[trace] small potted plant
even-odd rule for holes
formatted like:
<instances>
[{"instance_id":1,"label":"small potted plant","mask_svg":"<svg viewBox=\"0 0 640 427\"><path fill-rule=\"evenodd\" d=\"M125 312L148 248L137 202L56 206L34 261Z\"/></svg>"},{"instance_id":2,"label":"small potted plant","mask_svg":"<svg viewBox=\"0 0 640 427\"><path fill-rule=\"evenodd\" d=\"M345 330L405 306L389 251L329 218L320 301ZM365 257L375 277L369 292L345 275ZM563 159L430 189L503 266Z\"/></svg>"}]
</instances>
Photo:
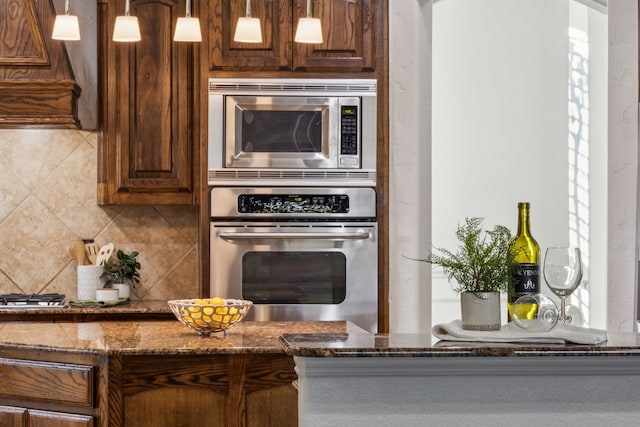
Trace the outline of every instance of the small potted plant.
<instances>
[{"instance_id":1,"label":"small potted plant","mask_svg":"<svg viewBox=\"0 0 640 427\"><path fill-rule=\"evenodd\" d=\"M107 279L105 286L119 289L119 298L129 298L130 294L130 288L136 286L140 279L139 269L142 267L136 258L140 253L133 251L128 254L121 250L117 250L115 260L110 260L103 264L103 271L101 276Z\"/></svg>"},{"instance_id":2,"label":"small potted plant","mask_svg":"<svg viewBox=\"0 0 640 427\"><path fill-rule=\"evenodd\" d=\"M500 292L510 292L512 288L514 270L516 266L515 256L510 249L510 243L512 238L510 230L504 226L496 225L493 230L482 231L482 218L467 218L464 224L457 227L456 236L460 243L457 253L441 248L434 248L438 253L430 253L421 261L441 266L449 282L457 284L453 288L461 297L462 328L473 330L493 330L500 329Z\"/></svg>"}]
</instances>

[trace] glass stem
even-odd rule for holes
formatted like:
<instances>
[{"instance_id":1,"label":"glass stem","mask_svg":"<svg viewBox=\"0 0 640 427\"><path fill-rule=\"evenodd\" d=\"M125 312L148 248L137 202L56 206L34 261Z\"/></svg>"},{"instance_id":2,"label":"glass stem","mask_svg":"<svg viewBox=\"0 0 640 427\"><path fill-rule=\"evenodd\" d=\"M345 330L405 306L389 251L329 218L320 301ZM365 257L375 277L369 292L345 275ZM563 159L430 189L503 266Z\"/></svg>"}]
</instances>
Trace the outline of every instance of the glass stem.
<instances>
[{"instance_id":1,"label":"glass stem","mask_svg":"<svg viewBox=\"0 0 640 427\"><path fill-rule=\"evenodd\" d=\"M565 324L567 319L566 316L566 296L562 296L561 299L561 311L560 309L561 314L561 318Z\"/></svg>"}]
</instances>

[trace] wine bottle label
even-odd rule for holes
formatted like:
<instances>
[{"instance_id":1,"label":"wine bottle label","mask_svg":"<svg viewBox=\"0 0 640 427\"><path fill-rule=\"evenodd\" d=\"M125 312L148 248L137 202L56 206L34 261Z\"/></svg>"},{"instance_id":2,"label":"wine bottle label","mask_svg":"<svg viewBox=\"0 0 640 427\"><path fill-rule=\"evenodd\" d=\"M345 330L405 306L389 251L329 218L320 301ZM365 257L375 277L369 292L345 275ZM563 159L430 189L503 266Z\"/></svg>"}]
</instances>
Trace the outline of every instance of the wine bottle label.
<instances>
[{"instance_id":1,"label":"wine bottle label","mask_svg":"<svg viewBox=\"0 0 640 427\"><path fill-rule=\"evenodd\" d=\"M539 285L539 274L540 268L538 264L526 264L519 264L514 276L515 280L514 288L516 296L539 293L540 292Z\"/></svg>"}]
</instances>

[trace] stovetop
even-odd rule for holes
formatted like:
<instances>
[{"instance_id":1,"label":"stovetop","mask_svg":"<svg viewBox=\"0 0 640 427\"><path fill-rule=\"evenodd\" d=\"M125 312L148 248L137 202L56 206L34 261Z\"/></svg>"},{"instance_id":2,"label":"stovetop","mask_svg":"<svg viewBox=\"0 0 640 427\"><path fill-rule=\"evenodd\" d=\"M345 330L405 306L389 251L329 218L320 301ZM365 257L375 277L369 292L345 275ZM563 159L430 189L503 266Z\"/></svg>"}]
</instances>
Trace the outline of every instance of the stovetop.
<instances>
[{"instance_id":1,"label":"stovetop","mask_svg":"<svg viewBox=\"0 0 640 427\"><path fill-rule=\"evenodd\" d=\"M45 307L49 308L64 307L65 295L52 293L53 294L20 294L13 293L9 294L0 294L0 309L5 308L41 308Z\"/></svg>"}]
</instances>

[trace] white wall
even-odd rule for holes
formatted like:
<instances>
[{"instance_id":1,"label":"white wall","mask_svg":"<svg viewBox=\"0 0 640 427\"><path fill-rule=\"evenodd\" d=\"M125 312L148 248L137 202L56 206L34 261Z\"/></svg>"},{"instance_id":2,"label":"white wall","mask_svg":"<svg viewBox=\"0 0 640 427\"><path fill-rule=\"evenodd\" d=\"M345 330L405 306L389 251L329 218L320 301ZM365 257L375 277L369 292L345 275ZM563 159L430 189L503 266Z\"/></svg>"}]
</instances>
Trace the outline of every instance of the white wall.
<instances>
[{"instance_id":1,"label":"white wall","mask_svg":"<svg viewBox=\"0 0 640 427\"><path fill-rule=\"evenodd\" d=\"M428 64L431 60L431 0L412 0L400 2L390 2L390 70L391 84L390 139L392 147L390 162L391 205L390 308L392 332L429 330L430 324L423 314L431 310L430 289L431 284L422 269L408 263L401 255L412 256L431 245L429 227L430 199L419 202L415 199L428 197L429 189L424 188L425 178L418 176L419 181L404 178L412 168L428 169L432 159L429 155L431 140L425 131L430 122L431 108L423 100L431 94L431 70L423 68L411 71L420 54ZM607 326L610 331L626 331L635 328L637 214L638 210L637 131L638 56L637 51L637 4L631 0L620 0L609 4L609 75L608 172L608 202L608 211ZM484 217L482 207L492 203L504 203L500 216L487 218L488 224L501 223L515 225L515 203L526 196L533 204L533 232L544 243L555 241L556 232L545 223L545 212L553 211L555 203L522 192L510 199L500 194L471 198L478 206L470 214ZM524 127L520 137L539 131L540 124L532 124ZM526 173L530 164L546 171L545 164L529 162L522 167ZM412 307L418 307L418 315L408 314L405 305L408 301ZM542 177L537 178L553 189L555 180ZM468 126L466 122L460 122L456 131L462 134ZM530 10L532 19L542 19L540 11ZM469 186L473 185L474 177L486 174L486 170L470 177ZM533 150L537 162L542 161L536 146ZM434 170L443 163L434 156ZM484 21L485 30L490 29L492 20ZM474 150L468 157L485 154ZM453 27L463 28L461 22L453 22ZM460 170L457 161L449 168ZM490 132L479 125L477 132ZM555 128L543 123L549 133ZM499 185L493 193L504 192ZM434 242L439 230L433 230ZM438 7L450 0L440 0ZM460 108L467 107L461 98ZM455 221L466 216L464 211ZM441 231L451 233L453 227ZM404 87L400 93L396 86ZM431 176L428 170L423 176Z\"/></svg>"},{"instance_id":2,"label":"white wall","mask_svg":"<svg viewBox=\"0 0 640 427\"><path fill-rule=\"evenodd\" d=\"M430 334L431 298L431 268L424 263L413 261L405 257L421 257L430 245L430 221L431 181L430 177L431 137L431 0L389 1L390 65L390 151L389 155L390 181L389 209L390 229L389 256L390 272L390 328L391 332L424 333Z\"/></svg>"},{"instance_id":3,"label":"white wall","mask_svg":"<svg viewBox=\"0 0 640 427\"><path fill-rule=\"evenodd\" d=\"M578 244L570 241L568 152L569 116L568 110L569 44L568 30L570 19L586 22L586 6L576 5L582 14L570 13L570 1L541 0L441 0L434 5L433 34L433 241L435 246L453 248L458 246L453 230L467 216L484 217L487 228L499 223L516 231L518 201L531 201L532 231L544 254L545 247ZM458 317L458 300L440 270L435 269L433 281L433 322L438 323ZM579 111L581 119L606 127L606 109L597 114L590 114L589 105L606 105L605 80L600 79L600 91L586 92L585 108ZM600 181L590 180L589 201L595 207L606 205L606 191L599 191L600 201L592 194L594 190L606 189L606 156L591 160L591 169L600 172ZM597 298L588 301L588 294L583 291L584 306L593 326L605 327L604 300ZM581 243L585 257L594 250L594 264L585 258L585 263L601 274L606 266L604 251L589 247L589 237ZM583 129L591 147L606 147L606 138L594 139ZM601 280L586 286L604 294L606 282ZM604 230L606 217L600 217L599 225L587 216L593 229ZM589 63L589 72L606 70L605 63ZM551 293L541 279L541 290L547 294ZM590 52L607 46L602 44L590 47ZM607 22L599 11L602 23Z\"/></svg>"},{"instance_id":4,"label":"white wall","mask_svg":"<svg viewBox=\"0 0 640 427\"><path fill-rule=\"evenodd\" d=\"M634 0L609 0L609 71L609 103L608 107L609 171L608 257L609 261L608 276L607 322L609 331L632 331L636 329L636 320L638 240L638 59L638 2Z\"/></svg>"}]
</instances>

